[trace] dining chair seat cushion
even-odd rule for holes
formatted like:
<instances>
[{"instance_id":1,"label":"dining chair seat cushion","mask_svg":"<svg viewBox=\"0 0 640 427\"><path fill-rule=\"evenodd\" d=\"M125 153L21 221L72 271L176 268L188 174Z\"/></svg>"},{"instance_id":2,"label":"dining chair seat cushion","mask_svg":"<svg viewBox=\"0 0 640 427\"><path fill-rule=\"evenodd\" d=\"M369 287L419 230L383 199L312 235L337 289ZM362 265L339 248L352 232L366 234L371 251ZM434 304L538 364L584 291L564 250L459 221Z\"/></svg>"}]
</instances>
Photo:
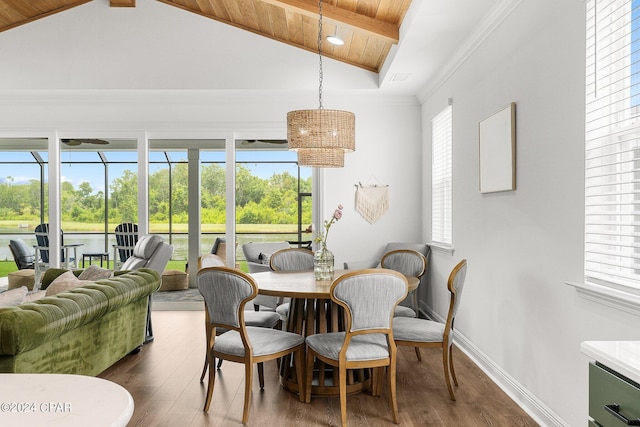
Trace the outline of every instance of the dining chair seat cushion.
<instances>
[{"instance_id":1,"label":"dining chair seat cushion","mask_svg":"<svg viewBox=\"0 0 640 427\"><path fill-rule=\"evenodd\" d=\"M415 318L416 316L416 312L412 309L409 307L398 305L395 310L394 313L394 318L399 317Z\"/></svg>"},{"instance_id":2,"label":"dining chair seat cushion","mask_svg":"<svg viewBox=\"0 0 640 427\"><path fill-rule=\"evenodd\" d=\"M385 334L366 334L364 335L357 335L352 338L346 353L346 361L359 361L384 359L389 357L388 345ZM345 332L335 332L331 333L310 335L306 339L307 346L320 355L333 360L338 360L340 351L343 345L345 336Z\"/></svg>"},{"instance_id":3,"label":"dining chair seat cushion","mask_svg":"<svg viewBox=\"0 0 640 427\"><path fill-rule=\"evenodd\" d=\"M253 356L258 357L264 355L273 354L293 348L303 343L305 338L300 335L279 330L260 327L246 326L248 337L254 351ZM214 351L235 356L244 356L245 353L244 346L239 333L233 329L215 338Z\"/></svg>"},{"instance_id":4,"label":"dining chair seat cushion","mask_svg":"<svg viewBox=\"0 0 640 427\"><path fill-rule=\"evenodd\" d=\"M398 318L394 318L393 325L393 330L394 340L421 342L440 342L443 338L445 326L446 324L424 319L400 317Z\"/></svg>"}]
</instances>

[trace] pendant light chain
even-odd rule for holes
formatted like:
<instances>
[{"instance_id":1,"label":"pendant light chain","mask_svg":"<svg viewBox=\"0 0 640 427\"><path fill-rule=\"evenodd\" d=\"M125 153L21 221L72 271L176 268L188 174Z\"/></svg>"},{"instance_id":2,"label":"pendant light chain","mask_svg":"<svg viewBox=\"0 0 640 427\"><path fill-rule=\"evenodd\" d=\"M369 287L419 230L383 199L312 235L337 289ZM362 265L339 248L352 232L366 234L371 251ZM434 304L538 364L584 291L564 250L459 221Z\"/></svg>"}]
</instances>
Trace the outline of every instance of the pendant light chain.
<instances>
[{"instance_id":1,"label":"pendant light chain","mask_svg":"<svg viewBox=\"0 0 640 427\"><path fill-rule=\"evenodd\" d=\"M322 54L322 23L323 19L322 0L319 0L319 12L318 35L318 42L319 64L319 109L322 110L323 108L323 101L322 95L323 83L323 77Z\"/></svg>"}]
</instances>

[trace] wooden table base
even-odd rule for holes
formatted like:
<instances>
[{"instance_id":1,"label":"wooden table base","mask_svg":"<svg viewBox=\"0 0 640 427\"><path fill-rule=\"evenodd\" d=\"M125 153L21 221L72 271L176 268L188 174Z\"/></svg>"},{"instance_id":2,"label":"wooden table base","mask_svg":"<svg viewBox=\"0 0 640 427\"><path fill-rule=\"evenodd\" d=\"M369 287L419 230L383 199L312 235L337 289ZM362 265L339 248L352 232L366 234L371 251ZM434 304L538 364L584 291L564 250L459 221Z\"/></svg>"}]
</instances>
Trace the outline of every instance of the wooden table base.
<instances>
[{"instance_id":1,"label":"wooden table base","mask_svg":"<svg viewBox=\"0 0 640 427\"><path fill-rule=\"evenodd\" d=\"M307 336L320 333L345 331L344 316L340 307L328 299L312 299L294 298L291 302L286 327L288 331ZM338 369L320 362L316 361L314 368L314 375L311 392L313 396L339 396ZM360 392L370 387L371 383L371 373L369 369L347 370L347 394ZM299 382L296 376L293 358L289 355L283 358L280 371L282 384L285 389L297 393L299 389Z\"/></svg>"}]
</instances>

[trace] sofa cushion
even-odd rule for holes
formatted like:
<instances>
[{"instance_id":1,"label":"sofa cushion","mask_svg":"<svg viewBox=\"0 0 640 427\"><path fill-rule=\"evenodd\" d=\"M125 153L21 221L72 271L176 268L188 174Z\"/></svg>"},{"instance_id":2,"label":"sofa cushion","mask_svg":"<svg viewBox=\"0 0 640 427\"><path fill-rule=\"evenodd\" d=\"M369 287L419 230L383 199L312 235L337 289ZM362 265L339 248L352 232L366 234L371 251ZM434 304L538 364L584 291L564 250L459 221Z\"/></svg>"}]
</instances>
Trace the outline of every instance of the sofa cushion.
<instances>
[{"instance_id":1,"label":"sofa cushion","mask_svg":"<svg viewBox=\"0 0 640 427\"><path fill-rule=\"evenodd\" d=\"M261 264L266 265L270 265L270 259L272 254L271 253L267 254L263 253L260 253L258 258Z\"/></svg>"},{"instance_id":2,"label":"sofa cushion","mask_svg":"<svg viewBox=\"0 0 640 427\"><path fill-rule=\"evenodd\" d=\"M96 265L91 265L80 274L77 279L83 280L87 280L94 281L108 278L113 276L113 271L111 270L102 268Z\"/></svg>"},{"instance_id":3,"label":"sofa cushion","mask_svg":"<svg viewBox=\"0 0 640 427\"><path fill-rule=\"evenodd\" d=\"M7 307L16 306L24 302L26 296L28 292L28 288L25 286L13 289L0 293L0 307Z\"/></svg>"},{"instance_id":4,"label":"sofa cushion","mask_svg":"<svg viewBox=\"0 0 640 427\"><path fill-rule=\"evenodd\" d=\"M46 292L45 290L41 290L39 291L31 292L27 293L27 294L23 302L23 303L27 303L36 301L46 296Z\"/></svg>"},{"instance_id":5,"label":"sofa cushion","mask_svg":"<svg viewBox=\"0 0 640 427\"><path fill-rule=\"evenodd\" d=\"M57 294L61 292L67 291L75 288L81 286L88 284L93 282L90 280L81 280L77 277L76 277L72 271L67 271L59 276L54 280L49 285L46 290L46 296L52 296Z\"/></svg>"}]
</instances>

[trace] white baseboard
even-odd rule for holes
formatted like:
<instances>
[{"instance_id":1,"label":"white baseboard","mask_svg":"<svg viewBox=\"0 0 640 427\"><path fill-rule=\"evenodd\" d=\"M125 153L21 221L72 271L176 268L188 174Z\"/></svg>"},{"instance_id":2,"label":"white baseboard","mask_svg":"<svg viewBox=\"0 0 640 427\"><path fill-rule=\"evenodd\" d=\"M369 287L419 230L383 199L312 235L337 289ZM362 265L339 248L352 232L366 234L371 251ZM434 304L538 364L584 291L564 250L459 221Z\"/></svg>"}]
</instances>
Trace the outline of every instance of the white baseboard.
<instances>
[{"instance_id":1,"label":"white baseboard","mask_svg":"<svg viewBox=\"0 0 640 427\"><path fill-rule=\"evenodd\" d=\"M563 420L552 410L512 377L493 361L477 347L466 337L456 330L454 333L454 344L463 352L499 387L519 406L538 423L542 426L550 426L565 427L570 425ZM442 322L446 321L420 301L420 309L428 314L429 318Z\"/></svg>"}]
</instances>

